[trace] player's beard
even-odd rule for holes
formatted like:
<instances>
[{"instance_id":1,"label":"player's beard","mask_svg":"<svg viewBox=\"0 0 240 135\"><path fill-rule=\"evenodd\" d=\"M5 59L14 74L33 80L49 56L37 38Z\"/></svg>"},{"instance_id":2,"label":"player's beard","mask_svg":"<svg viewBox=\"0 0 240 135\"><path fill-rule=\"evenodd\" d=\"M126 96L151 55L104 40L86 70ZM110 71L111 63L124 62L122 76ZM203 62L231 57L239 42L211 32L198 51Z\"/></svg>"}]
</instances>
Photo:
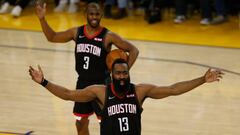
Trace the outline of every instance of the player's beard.
<instances>
[{"instance_id":1,"label":"player's beard","mask_svg":"<svg viewBox=\"0 0 240 135\"><path fill-rule=\"evenodd\" d=\"M129 77L125 79L119 79L121 80L115 79L113 77L113 83L115 91L120 92L118 93L123 93L127 92L130 88L130 77ZM121 81L125 82L123 83L125 84L121 85Z\"/></svg>"},{"instance_id":2,"label":"player's beard","mask_svg":"<svg viewBox=\"0 0 240 135\"><path fill-rule=\"evenodd\" d=\"M87 20L89 25L93 28L97 28L100 24L100 20L96 20L96 23L92 23L92 22L93 21L88 18Z\"/></svg>"}]
</instances>

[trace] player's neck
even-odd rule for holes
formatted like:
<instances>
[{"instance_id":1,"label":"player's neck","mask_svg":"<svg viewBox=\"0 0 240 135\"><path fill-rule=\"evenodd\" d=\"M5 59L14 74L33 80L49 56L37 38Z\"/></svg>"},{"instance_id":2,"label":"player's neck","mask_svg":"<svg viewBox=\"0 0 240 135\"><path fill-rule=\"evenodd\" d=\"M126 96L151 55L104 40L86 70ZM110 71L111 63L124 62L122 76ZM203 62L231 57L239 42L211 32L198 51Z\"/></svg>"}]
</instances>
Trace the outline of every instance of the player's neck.
<instances>
[{"instance_id":1,"label":"player's neck","mask_svg":"<svg viewBox=\"0 0 240 135\"><path fill-rule=\"evenodd\" d=\"M125 96L128 92L128 90L121 90L123 89L120 90L119 88L115 88L117 87L112 84L111 87L112 87L112 91L114 95L120 98L124 98Z\"/></svg>"},{"instance_id":2,"label":"player's neck","mask_svg":"<svg viewBox=\"0 0 240 135\"><path fill-rule=\"evenodd\" d=\"M97 32L101 29L101 28L100 24L98 27L91 27L91 26L87 24L86 26L86 30L87 34L91 35L96 33Z\"/></svg>"}]
</instances>

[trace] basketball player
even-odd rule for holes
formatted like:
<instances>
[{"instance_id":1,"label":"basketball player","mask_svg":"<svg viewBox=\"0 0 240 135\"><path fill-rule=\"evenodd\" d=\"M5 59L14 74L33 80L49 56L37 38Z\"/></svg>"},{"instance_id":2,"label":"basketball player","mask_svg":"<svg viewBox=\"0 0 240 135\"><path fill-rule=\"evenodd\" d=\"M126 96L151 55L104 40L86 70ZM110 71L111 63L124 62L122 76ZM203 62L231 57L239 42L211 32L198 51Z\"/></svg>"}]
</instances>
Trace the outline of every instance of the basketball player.
<instances>
[{"instance_id":1,"label":"basketball player","mask_svg":"<svg viewBox=\"0 0 240 135\"><path fill-rule=\"evenodd\" d=\"M65 31L59 32L55 32L48 24L45 18L46 6L46 2L42 5L37 3L36 6L36 14L38 17L43 31L48 41L53 42L58 42L58 43L71 41L71 40L75 41L76 46L75 49L75 56L76 70L79 75L76 88L78 89L82 89L90 85L97 84L104 84L107 77L109 77L106 66L105 61L107 53L111 50L113 44L117 47L129 53L128 63L130 67L133 65L138 55L138 49L129 42L118 35L101 26L100 23L102 16L102 11L99 5L95 3L90 3L87 5L86 12L87 24L82 26L78 27L71 28ZM88 126L89 122L88 118L94 111L91 103L78 103L76 102L74 106L73 112L76 118L76 124L78 135L89 135Z\"/></svg>"},{"instance_id":2,"label":"basketball player","mask_svg":"<svg viewBox=\"0 0 240 135\"><path fill-rule=\"evenodd\" d=\"M104 85L93 85L85 88L80 91L72 91L68 89L58 85L52 83L47 81L44 77L42 70L39 65L39 70L36 70L30 66L29 72L33 80L38 83L42 85L47 89L53 94L61 99L74 101L81 102L96 101L100 106L102 111L101 115L102 117L101 128L101 135L141 135L141 119L142 105L146 98L161 99L170 96L174 96L182 94L191 90L203 84L217 81L221 78L223 73L219 70L213 70L209 69L204 75L198 78L192 80L180 82L169 86L158 86L150 84L141 84L135 85L130 83L129 69L128 65L123 59L118 59L113 62L112 68L112 83L106 86Z\"/></svg>"}]
</instances>

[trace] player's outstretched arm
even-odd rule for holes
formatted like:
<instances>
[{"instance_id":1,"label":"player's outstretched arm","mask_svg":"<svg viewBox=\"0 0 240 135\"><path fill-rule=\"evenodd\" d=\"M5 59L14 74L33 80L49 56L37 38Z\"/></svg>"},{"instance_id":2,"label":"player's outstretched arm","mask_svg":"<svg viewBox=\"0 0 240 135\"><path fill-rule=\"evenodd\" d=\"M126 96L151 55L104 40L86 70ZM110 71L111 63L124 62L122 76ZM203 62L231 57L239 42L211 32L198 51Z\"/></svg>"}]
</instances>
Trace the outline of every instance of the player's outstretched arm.
<instances>
[{"instance_id":1,"label":"player's outstretched arm","mask_svg":"<svg viewBox=\"0 0 240 135\"><path fill-rule=\"evenodd\" d=\"M209 69L203 76L192 80L180 82L174 84L170 86L162 87L160 87L152 85L145 85L145 90L144 96L158 99L163 98L168 96L179 95L187 92L194 89L195 88L205 83L209 83L213 82L218 81L222 78L223 73L219 70L215 70Z\"/></svg>"},{"instance_id":2,"label":"player's outstretched arm","mask_svg":"<svg viewBox=\"0 0 240 135\"><path fill-rule=\"evenodd\" d=\"M77 28L72 28L65 31L60 32L56 32L52 29L48 23L45 18L46 10L46 4L45 2L42 6L42 4L40 4L40 0L38 3L38 1L36 2L35 11L37 16L40 22L42 30L48 41L52 42L56 42L61 43L67 42L71 40L74 40L75 36L77 32Z\"/></svg>"},{"instance_id":3,"label":"player's outstretched arm","mask_svg":"<svg viewBox=\"0 0 240 135\"><path fill-rule=\"evenodd\" d=\"M42 70L40 66L38 66L38 70L35 69L31 66L29 66L29 73L32 78L32 80L39 84L40 84L46 88L49 91L56 96L64 100L68 100L80 102L86 102L94 100L97 96L95 92L96 89L99 89L99 87L95 86L90 86L80 91L72 90L70 90L66 88L56 84L50 82L44 79L43 71Z\"/></svg>"}]
</instances>

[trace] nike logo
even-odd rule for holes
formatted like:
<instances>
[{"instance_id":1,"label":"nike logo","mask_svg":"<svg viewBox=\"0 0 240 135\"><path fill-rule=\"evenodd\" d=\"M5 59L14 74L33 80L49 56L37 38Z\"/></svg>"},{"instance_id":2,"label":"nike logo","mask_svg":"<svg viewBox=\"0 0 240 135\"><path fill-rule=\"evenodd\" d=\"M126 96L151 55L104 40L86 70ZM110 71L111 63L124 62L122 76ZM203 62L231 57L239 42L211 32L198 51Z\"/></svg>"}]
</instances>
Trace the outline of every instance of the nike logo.
<instances>
[{"instance_id":1,"label":"nike logo","mask_svg":"<svg viewBox=\"0 0 240 135\"><path fill-rule=\"evenodd\" d=\"M86 36L79 35L79 38L84 38Z\"/></svg>"},{"instance_id":2,"label":"nike logo","mask_svg":"<svg viewBox=\"0 0 240 135\"><path fill-rule=\"evenodd\" d=\"M109 100L116 98L114 97L116 96L111 96L113 97L108 97Z\"/></svg>"}]
</instances>

